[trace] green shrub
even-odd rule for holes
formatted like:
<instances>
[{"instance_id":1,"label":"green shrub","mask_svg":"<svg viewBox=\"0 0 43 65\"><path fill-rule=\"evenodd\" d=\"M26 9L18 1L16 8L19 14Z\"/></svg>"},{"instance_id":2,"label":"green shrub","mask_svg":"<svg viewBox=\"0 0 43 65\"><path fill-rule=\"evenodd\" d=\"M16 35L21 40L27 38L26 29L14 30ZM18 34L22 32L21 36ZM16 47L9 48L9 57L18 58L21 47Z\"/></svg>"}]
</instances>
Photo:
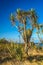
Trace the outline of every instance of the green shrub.
<instances>
[{"instance_id":1,"label":"green shrub","mask_svg":"<svg viewBox=\"0 0 43 65\"><path fill-rule=\"evenodd\" d=\"M23 53L21 47L17 47L19 48L16 48L16 59L18 60L22 60L22 57Z\"/></svg>"}]
</instances>

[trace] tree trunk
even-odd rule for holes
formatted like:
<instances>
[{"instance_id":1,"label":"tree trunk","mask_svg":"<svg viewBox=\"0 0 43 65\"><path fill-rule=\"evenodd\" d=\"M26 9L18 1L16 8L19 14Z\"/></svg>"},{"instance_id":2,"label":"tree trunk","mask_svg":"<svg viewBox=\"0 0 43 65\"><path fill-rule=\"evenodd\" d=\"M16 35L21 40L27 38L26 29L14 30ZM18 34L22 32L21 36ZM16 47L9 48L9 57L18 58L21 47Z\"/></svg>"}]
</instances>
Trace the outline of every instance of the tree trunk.
<instances>
[{"instance_id":1,"label":"tree trunk","mask_svg":"<svg viewBox=\"0 0 43 65\"><path fill-rule=\"evenodd\" d=\"M30 41L32 34L33 30L32 28L30 36L29 37L28 39L27 37L27 43L25 47L26 47L26 53L28 56L28 50L32 48L31 47Z\"/></svg>"},{"instance_id":2,"label":"tree trunk","mask_svg":"<svg viewBox=\"0 0 43 65\"><path fill-rule=\"evenodd\" d=\"M24 23L24 37L25 45L24 50L26 54L27 51L27 42L26 31L26 25Z\"/></svg>"}]
</instances>

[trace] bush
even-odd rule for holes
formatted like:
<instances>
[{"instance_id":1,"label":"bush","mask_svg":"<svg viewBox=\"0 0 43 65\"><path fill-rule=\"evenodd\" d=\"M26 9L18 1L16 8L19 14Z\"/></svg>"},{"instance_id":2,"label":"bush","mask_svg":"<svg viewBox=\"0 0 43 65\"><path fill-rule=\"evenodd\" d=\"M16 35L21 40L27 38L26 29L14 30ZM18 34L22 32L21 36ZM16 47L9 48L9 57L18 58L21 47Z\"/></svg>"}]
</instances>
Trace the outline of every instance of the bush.
<instances>
[{"instance_id":1,"label":"bush","mask_svg":"<svg viewBox=\"0 0 43 65\"><path fill-rule=\"evenodd\" d=\"M23 54L22 49L23 48L20 47L16 48L16 55L15 55L17 60L22 60L22 56Z\"/></svg>"}]
</instances>

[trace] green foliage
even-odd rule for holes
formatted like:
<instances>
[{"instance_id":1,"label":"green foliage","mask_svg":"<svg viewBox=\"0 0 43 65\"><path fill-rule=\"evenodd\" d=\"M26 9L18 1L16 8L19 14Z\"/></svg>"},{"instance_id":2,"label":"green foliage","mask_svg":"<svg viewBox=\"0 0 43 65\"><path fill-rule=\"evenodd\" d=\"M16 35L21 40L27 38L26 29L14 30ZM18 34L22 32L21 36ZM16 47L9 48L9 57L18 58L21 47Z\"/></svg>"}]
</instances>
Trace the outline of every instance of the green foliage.
<instances>
[{"instance_id":1,"label":"green foliage","mask_svg":"<svg viewBox=\"0 0 43 65\"><path fill-rule=\"evenodd\" d=\"M23 55L22 51L20 47L19 47L17 48L16 49L16 57L18 60L22 60L22 55Z\"/></svg>"},{"instance_id":2,"label":"green foliage","mask_svg":"<svg viewBox=\"0 0 43 65\"><path fill-rule=\"evenodd\" d=\"M40 46L38 46L37 49L38 50L42 51L42 47Z\"/></svg>"}]
</instances>

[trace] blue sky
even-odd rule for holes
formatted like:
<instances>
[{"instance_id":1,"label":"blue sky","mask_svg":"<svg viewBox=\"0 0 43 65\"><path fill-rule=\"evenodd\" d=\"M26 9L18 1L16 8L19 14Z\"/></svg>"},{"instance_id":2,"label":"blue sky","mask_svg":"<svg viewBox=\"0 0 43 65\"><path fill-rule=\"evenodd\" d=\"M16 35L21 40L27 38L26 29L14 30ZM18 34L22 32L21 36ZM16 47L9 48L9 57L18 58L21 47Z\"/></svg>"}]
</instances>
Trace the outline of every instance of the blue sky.
<instances>
[{"instance_id":1,"label":"blue sky","mask_svg":"<svg viewBox=\"0 0 43 65\"><path fill-rule=\"evenodd\" d=\"M30 8L34 8L36 11L39 17L38 21L40 22L38 23L43 23L43 0L0 0L0 38L2 38L11 39L16 41L20 38L18 38L19 34L20 33L18 33L16 28L11 26L10 19L9 20L10 14L11 12L15 12L17 8L18 9L19 8L25 10L29 10ZM36 37L37 38L37 35L35 34L33 34L32 37ZM39 39L37 39L37 40L38 40Z\"/></svg>"}]
</instances>

